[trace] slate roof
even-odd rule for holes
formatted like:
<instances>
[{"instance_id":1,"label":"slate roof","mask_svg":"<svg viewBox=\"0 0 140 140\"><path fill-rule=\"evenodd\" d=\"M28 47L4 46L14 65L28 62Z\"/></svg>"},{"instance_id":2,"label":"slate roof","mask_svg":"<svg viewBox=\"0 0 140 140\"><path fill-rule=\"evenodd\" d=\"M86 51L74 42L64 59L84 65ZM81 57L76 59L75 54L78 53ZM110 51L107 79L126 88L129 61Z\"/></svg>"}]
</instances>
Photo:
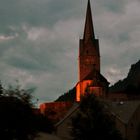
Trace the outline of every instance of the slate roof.
<instances>
[{"instance_id":1,"label":"slate roof","mask_svg":"<svg viewBox=\"0 0 140 140\"><path fill-rule=\"evenodd\" d=\"M93 80L95 78L100 82L105 82L109 84L109 83L105 77L96 70L92 70L83 80Z\"/></svg>"},{"instance_id":2,"label":"slate roof","mask_svg":"<svg viewBox=\"0 0 140 140\"><path fill-rule=\"evenodd\" d=\"M65 120L72 116L73 113L77 111L79 107L79 103L75 102L71 108L63 119L58 122L55 126L57 127L62 124Z\"/></svg>"},{"instance_id":3,"label":"slate roof","mask_svg":"<svg viewBox=\"0 0 140 140\"><path fill-rule=\"evenodd\" d=\"M138 108L139 106L140 108L140 101L126 101L124 102L108 102L107 104L109 108L110 111L119 119L123 122L123 123L128 124L129 121L135 112Z\"/></svg>"}]
</instances>

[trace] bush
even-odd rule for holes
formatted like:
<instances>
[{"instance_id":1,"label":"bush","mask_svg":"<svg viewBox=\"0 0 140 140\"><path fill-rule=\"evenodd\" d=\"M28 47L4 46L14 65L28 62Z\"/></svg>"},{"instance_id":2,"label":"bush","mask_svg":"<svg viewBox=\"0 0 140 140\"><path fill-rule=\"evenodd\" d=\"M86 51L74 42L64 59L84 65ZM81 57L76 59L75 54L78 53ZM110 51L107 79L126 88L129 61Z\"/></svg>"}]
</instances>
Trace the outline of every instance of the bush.
<instances>
[{"instance_id":1,"label":"bush","mask_svg":"<svg viewBox=\"0 0 140 140\"><path fill-rule=\"evenodd\" d=\"M116 128L115 123L111 117L109 115L105 109L103 104L92 94L88 94L83 97L81 102L80 105L78 114L72 119L72 124L73 128L72 131L72 135L74 138L74 140L92 140L90 139L99 140L105 140L103 139L110 140L122 140L122 138L119 132Z\"/></svg>"},{"instance_id":2,"label":"bush","mask_svg":"<svg viewBox=\"0 0 140 140\"><path fill-rule=\"evenodd\" d=\"M31 91L33 90L25 90L17 88L15 88L3 89L2 85L0 85L0 135L1 139L10 140L33 140L37 135L37 133L41 131L46 132L50 132L53 130L53 126L49 119L48 119L40 114L35 114L33 107L34 107L33 103L32 102L32 98Z\"/></svg>"}]
</instances>

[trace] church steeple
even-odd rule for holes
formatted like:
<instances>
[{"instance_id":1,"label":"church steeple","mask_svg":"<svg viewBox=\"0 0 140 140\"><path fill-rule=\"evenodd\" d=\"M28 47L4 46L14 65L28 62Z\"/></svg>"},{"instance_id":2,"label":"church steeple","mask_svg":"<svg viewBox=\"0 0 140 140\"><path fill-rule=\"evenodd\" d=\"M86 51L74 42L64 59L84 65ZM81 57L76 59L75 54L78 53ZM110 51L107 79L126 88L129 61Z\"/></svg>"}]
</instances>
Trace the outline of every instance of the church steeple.
<instances>
[{"instance_id":1,"label":"church steeple","mask_svg":"<svg viewBox=\"0 0 140 140\"><path fill-rule=\"evenodd\" d=\"M99 44L99 40L95 38L93 25L92 16L90 1L91 0L88 0L86 15L85 26L84 32L83 39L80 39L79 56L79 76L80 81L84 79L86 77L94 70L98 71L99 73L100 71L100 57Z\"/></svg>"},{"instance_id":2,"label":"church steeple","mask_svg":"<svg viewBox=\"0 0 140 140\"><path fill-rule=\"evenodd\" d=\"M96 95L102 97L104 97L107 91L108 83L106 79L100 74L100 55L99 44L99 40L95 38L93 25L91 8L90 1L91 0L88 0L88 2L86 14L85 27L84 32L83 39L80 39L79 44L79 81L77 85L76 86L76 101L80 101L81 99L81 94L82 96L88 92Z\"/></svg>"},{"instance_id":3,"label":"church steeple","mask_svg":"<svg viewBox=\"0 0 140 140\"><path fill-rule=\"evenodd\" d=\"M87 8L86 17L85 26L84 33L84 37L83 35L84 40L89 40L87 39L94 38L95 39L94 31L92 18L92 14L91 9L90 0L88 0Z\"/></svg>"}]
</instances>

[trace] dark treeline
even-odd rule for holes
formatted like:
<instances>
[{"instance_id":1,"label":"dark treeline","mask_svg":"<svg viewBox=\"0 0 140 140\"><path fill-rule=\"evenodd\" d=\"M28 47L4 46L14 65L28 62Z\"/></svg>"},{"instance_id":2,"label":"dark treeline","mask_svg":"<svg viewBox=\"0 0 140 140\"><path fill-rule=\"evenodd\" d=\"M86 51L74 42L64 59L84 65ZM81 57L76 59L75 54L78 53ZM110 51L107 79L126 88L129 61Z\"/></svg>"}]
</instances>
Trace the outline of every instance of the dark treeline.
<instances>
[{"instance_id":1,"label":"dark treeline","mask_svg":"<svg viewBox=\"0 0 140 140\"><path fill-rule=\"evenodd\" d=\"M21 89L18 87L13 88L13 87L6 89L3 88L2 84L0 84L0 135L1 139L10 140L32 140L37 136L38 132L47 132L51 133L53 130L53 125L50 120L46 117L45 117L38 112L37 113L37 109L34 108L34 105L32 101L32 96L31 91L33 90L27 90Z\"/></svg>"}]
</instances>

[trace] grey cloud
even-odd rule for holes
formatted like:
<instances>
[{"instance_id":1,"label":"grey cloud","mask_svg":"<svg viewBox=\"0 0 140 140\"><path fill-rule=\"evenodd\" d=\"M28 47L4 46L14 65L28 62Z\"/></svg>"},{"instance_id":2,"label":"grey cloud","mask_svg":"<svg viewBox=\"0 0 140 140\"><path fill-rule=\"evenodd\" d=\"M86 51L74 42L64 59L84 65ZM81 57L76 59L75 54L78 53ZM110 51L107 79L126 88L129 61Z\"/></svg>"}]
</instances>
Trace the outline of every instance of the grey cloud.
<instances>
[{"instance_id":1,"label":"grey cloud","mask_svg":"<svg viewBox=\"0 0 140 140\"><path fill-rule=\"evenodd\" d=\"M79 38L82 37L85 19L86 1L82 0L77 1L61 0L58 1L54 0L14 0L3 0L0 6L0 14L1 18L0 27L0 35L4 35L4 37L11 37L18 34L18 36L9 40L5 40L4 42L0 42L1 55L0 56L0 68L1 66L0 76L1 80L7 83L17 80L17 78L23 87L37 87L37 88L34 94L36 98L39 98L39 102L50 101L54 100L59 96L74 86L78 80L78 56ZM140 34L139 27L140 22L139 17L140 9L139 11L140 2L137 0L130 1L130 0L95 0L91 1L93 12L93 17L95 33L99 38L100 42L101 60L101 64L102 72L108 79L112 83L126 76L131 63L135 63L139 59L140 43L139 38Z\"/></svg>"}]
</instances>

